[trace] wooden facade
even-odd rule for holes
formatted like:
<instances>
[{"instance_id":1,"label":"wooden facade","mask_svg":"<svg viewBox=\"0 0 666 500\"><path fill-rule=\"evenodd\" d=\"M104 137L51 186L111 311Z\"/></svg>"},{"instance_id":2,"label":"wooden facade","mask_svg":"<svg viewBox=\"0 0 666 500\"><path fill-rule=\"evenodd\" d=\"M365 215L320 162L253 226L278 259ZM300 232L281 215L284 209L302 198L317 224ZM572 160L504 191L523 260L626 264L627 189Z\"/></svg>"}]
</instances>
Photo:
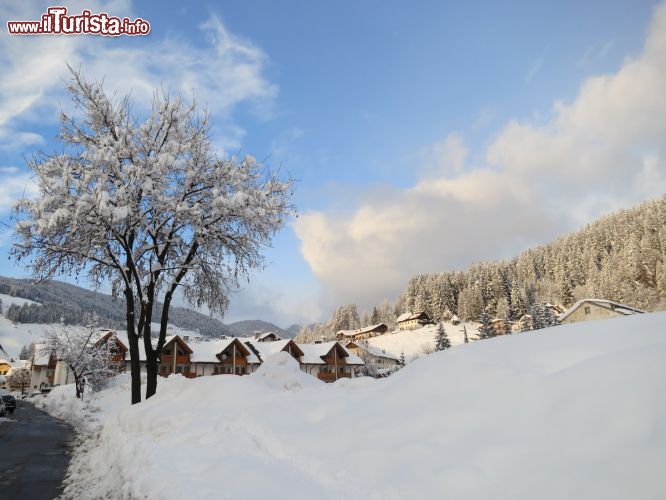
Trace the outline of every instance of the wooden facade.
<instances>
[{"instance_id":1,"label":"wooden facade","mask_svg":"<svg viewBox=\"0 0 666 500\"><path fill-rule=\"evenodd\" d=\"M224 350L217 354L220 364L215 369L214 375L223 374L245 375L250 373L248 366L248 358L251 354L248 348L241 342L237 339L234 339Z\"/></svg>"},{"instance_id":2,"label":"wooden facade","mask_svg":"<svg viewBox=\"0 0 666 500\"><path fill-rule=\"evenodd\" d=\"M421 311L416 313L406 313L400 316L397 320L397 325L399 330L409 330L416 329L431 323L431 320L425 311Z\"/></svg>"},{"instance_id":3,"label":"wooden facade","mask_svg":"<svg viewBox=\"0 0 666 500\"><path fill-rule=\"evenodd\" d=\"M95 346L104 345L108 356L110 359L110 368L119 373L125 371L127 358L129 350L127 346L119 339L113 331L108 331L102 338L95 343Z\"/></svg>"},{"instance_id":4,"label":"wooden facade","mask_svg":"<svg viewBox=\"0 0 666 500\"><path fill-rule=\"evenodd\" d=\"M167 377L171 374L180 374L191 379L196 376L191 369L190 355L193 351L180 336L176 335L164 345L161 351L158 372L160 376Z\"/></svg>"},{"instance_id":5,"label":"wooden facade","mask_svg":"<svg viewBox=\"0 0 666 500\"><path fill-rule=\"evenodd\" d=\"M381 322L380 324L372 325L356 330L341 330L336 335L336 340L340 341L347 340L361 340L385 334L388 330L388 326Z\"/></svg>"},{"instance_id":6,"label":"wooden facade","mask_svg":"<svg viewBox=\"0 0 666 500\"><path fill-rule=\"evenodd\" d=\"M356 355L351 354L336 341L323 344L317 344L303 345L302 348L305 354L301 359L301 369L307 373L312 375L325 382L333 382L342 378L352 378L356 368L364 364ZM353 363L348 361L350 357L353 358Z\"/></svg>"}]
</instances>

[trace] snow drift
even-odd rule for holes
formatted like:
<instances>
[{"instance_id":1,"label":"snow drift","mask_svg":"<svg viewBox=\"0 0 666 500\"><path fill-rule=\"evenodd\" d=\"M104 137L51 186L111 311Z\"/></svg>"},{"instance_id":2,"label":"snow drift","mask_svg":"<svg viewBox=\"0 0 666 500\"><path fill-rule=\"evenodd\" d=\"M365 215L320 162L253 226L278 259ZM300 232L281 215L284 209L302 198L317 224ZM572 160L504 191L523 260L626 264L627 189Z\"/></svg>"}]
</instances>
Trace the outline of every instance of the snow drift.
<instances>
[{"instance_id":1,"label":"snow drift","mask_svg":"<svg viewBox=\"0 0 666 500\"><path fill-rule=\"evenodd\" d=\"M347 380L329 385L307 378L285 357L266 364L260 372L247 377L221 376L189 380L175 376L161 382L156 397L129 408L129 391L121 384L96 396L86 408L96 408L97 427L74 453L66 493L69 497L178 499L182 498L403 499L425 498L508 499L663 499L666 494L666 367L666 312L611 320L574 324L467 344L420 359L389 378ZM89 411L72 404L72 411Z\"/></svg>"}]
</instances>

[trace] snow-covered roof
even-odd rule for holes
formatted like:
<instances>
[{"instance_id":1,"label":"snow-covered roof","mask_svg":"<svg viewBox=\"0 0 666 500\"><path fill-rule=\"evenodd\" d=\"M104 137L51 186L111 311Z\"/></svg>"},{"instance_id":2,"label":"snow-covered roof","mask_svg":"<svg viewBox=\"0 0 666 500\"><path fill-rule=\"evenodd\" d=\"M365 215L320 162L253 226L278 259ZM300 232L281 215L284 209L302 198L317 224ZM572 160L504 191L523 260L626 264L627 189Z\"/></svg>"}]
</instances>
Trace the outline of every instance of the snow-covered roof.
<instances>
[{"instance_id":1,"label":"snow-covered roof","mask_svg":"<svg viewBox=\"0 0 666 500\"><path fill-rule=\"evenodd\" d=\"M358 356L344 348L343 346L336 341L332 341L328 342L315 344L303 344L299 345L304 354L301 358L301 363L304 364L326 364L325 363L322 357L327 355L335 346L337 344L347 355L345 359L347 364L354 365L363 365L364 363Z\"/></svg>"},{"instance_id":2,"label":"snow-covered roof","mask_svg":"<svg viewBox=\"0 0 666 500\"><path fill-rule=\"evenodd\" d=\"M400 315L397 319L397 323L400 323L406 321L418 319L423 316L426 315L425 311L419 311L414 313L410 312L407 312Z\"/></svg>"},{"instance_id":3,"label":"snow-covered roof","mask_svg":"<svg viewBox=\"0 0 666 500\"><path fill-rule=\"evenodd\" d=\"M302 349L293 340L289 339L280 340L271 342L259 342L261 341L254 342L250 341L247 343L251 344L251 347L258 352L260 357L263 362L270 356L277 353L282 351L290 342L298 349L302 352ZM298 357L298 351L296 353Z\"/></svg>"},{"instance_id":4,"label":"snow-covered roof","mask_svg":"<svg viewBox=\"0 0 666 500\"><path fill-rule=\"evenodd\" d=\"M121 343L125 345L129 350L129 343L127 333L126 331L111 331ZM138 343L139 353L139 358L140 362L146 362L146 357L144 345L143 338L140 338ZM153 339L153 346L157 345L156 344L156 339ZM109 333L109 331L106 331L105 334ZM129 353L127 359L129 361Z\"/></svg>"},{"instance_id":5,"label":"snow-covered roof","mask_svg":"<svg viewBox=\"0 0 666 500\"><path fill-rule=\"evenodd\" d=\"M375 357L381 357L394 360L400 360L399 356L397 356L385 350L368 344L364 344L360 345L361 344L353 343L359 348L367 352Z\"/></svg>"},{"instance_id":6,"label":"snow-covered roof","mask_svg":"<svg viewBox=\"0 0 666 500\"><path fill-rule=\"evenodd\" d=\"M383 323L379 323L354 330L341 330L337 333L347 337L351 337L374 331L379 328L383 327L388 331L388 326Z\"/></svg>"},{"instance_id":7,"label":"snow-covered roof","mask_svg":"<svg viewBox=\"0 0 666 500\"><path fill-rule=\"evenodd\" d=\"M262 333L256 334L254 337L255 339L261 341L271 336L273 336L282 341L282 337L275 332L264 332Z\"/></svg>"},{"instance_id":8,"label":"snow-covered roof","mask_svg":"<svg viewBox=\"0 0 666 500\"><path fill-rule=\"evenodd\" d=\"M189 360L194 363L217 363L220 361L217 355L224 351L235 341L239 341L249 353L246 361L251 364L258 364L261 362L252 349L245 344L246 338L228 337L223 339L219 339L202 341L192 341L188 342L188 346L193 350Z\"/></svg>"},{"instance_id":9,"label":"snow-covered roof","mask_svg":"<svg viewBox=\"0 0 666 500\"><path fill-rule=\"evenodd\" d=\"M49 364L50 354L47 349L47 344L43 343L35 344L35 350L33 360L33 366L45 366Z\"/></svg>"},{"instance_id":10,"label":"snow-covered roof","mask_svg":"<svg viewBox=\"0 0 666 500\"><path fill-rule=\"evenodd\" d=\"M638 313L645 313L642 310L606 299L592 298L585 298L579 300L572 306L560 315L558 319L562 321L565 319L585 303L589 303L605 309L609 309L626 316Z\"/></svg>"}]
</instances>

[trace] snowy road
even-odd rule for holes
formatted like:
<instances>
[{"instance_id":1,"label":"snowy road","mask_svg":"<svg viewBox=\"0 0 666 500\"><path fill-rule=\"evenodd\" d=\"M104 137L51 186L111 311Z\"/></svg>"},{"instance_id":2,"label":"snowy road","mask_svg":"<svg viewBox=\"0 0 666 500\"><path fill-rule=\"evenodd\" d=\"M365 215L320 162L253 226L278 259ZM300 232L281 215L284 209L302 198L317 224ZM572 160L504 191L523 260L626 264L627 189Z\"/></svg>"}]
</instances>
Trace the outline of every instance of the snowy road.
<instances>
[{"instance_id":1,"label":"snowy road","mask_svg":"<svg viewBox=\"0 0 666 500\"><path fill-rule=\"evenodd\" d=\"M56 498L61 492L60 486L70 459L68 444L73 435L70 426L49 416L44 412L35 408L33 404L18 400L16 412L6 418L0 420L0 498L40 500Z\"/></svg>"}]
</instances>

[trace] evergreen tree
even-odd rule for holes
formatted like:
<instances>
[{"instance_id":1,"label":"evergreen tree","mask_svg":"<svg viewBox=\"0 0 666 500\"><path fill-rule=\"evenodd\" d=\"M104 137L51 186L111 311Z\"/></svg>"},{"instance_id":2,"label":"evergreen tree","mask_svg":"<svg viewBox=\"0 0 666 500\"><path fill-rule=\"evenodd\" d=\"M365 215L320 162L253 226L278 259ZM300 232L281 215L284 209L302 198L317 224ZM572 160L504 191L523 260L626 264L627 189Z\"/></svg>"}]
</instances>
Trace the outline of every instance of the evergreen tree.
<instances>
[{"instance_id":1,"label":"evergreen tree","mask_svg":"<svg viewBox=\"0 0 666 500\"><path fill-rule=\"evenodd\" d=\"M370 319L371 324L373 325L381 323L380 316L379 312L376 306L373 306L373 307Z\"/></svg>"},{"instance_id":2,"label":"evergreen tree","mask_svg":"<svg viewBox=\"0 0 666 500\"><path fill-rule=\"evenodd\" d=\"M406 361L405 357L404 350L402 350L400 356L399 361L399 365L403 367L406 365Z\"/></svg>"},{"instance_id":3,"label":"evergreen tree","mask_svg":"<svg viewBox=\"0 0 666 500\"><path fill-rule=\"evenodd\" d=\"M464 341L465 344L469 343L469 339L467 333L466 326L464 325L463 324Z\"/></svg>"},{"instance_id":4,"label":"evergreen tree","mask_svg":"<svg viewBox=\"0 0 666 500\"><path fill-rule=\"evenodd\" d=\"M435 336L435 351L439 351L447 349L451 347L451 344L444 327L442 323L440 322L437 329Z\"/></svg>"},{"instance_id":5,"label":"evergreen tree","mask_svg":"<svg viewBox=\"0 0 666 500\"><path fill-rule=\"evenodd\" d=\"M508 335L513 334L511 321L510 321L508 316L505 316L503 320L502 324L503 330L504 335Z\"/></svg>"},{"instance_id":6,"label":"evergreen tree","mask_svg":"<svg viewBox=\"0 0 666 500\"><path fill-rule=\"evenodd\" d=\"M478 339L486 339L491 338L497 335L497 333L494 327L491 322L490 316L485 308L484 308L479 321L481 325L479 329Z\"/></svg>"},{"instance_id":7,"label":"evergreen tree","mask_svg":"<svg viewBox=\"0 0 666 500\"><path fill-rule=\"evenodd\" d=\"M19 354L19 359L22 360L28 360L28 349L26 345L24 345L21 350Z\"/></svg>"}]
</instances>

